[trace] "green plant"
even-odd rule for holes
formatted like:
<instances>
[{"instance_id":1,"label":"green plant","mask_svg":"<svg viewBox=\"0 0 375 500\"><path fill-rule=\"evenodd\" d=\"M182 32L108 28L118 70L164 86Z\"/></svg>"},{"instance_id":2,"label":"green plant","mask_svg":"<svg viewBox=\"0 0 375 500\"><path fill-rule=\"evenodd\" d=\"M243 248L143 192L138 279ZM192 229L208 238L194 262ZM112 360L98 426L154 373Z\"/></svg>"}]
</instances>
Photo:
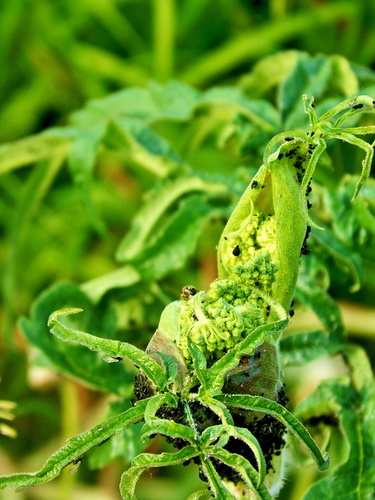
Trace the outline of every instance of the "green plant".
<instances>
[{"instance_id":1,"label":"green plant","mask_svg":"<svg viewBox=\"0 0 375 500\"><path fill-rule=\"evenodd\" d=\"M123 438L126 427L143 419L142 438L163 434L179 449L158 454L138 453L120 482L123 498L131 498L138 477L146 468L197 461L210 488L190 495L192 499L212 493L219 498L268 498L279 490L286 446L302 461L303 454L291 434L295 434L308 448L323 471L329 463L301 421L333 448L334 465L323 480L312 485L305 498L328 497L350 490L351 498L370 498L374 491L371 405L374 401L374 385L370 365L361 347L347 344L338 307L327 292L331 279L348 284L348 275L355 278L353 288L358 290L374 244L372 179L364 186L370 170L373 150L370 144L356 136L374 135L375 127L367 121L374 108L374 99L362 95L345 99L332 95L334 86L350 95L358 79L344 59L302 56L280 92L280 114L267 100L253 101L236 88L214 89L203 94L178 83L128 91L91 104L73 117L70 128L55 129L5 149L10 165L22 164L22 155L34 154L33 159L50 156L52 143L55 159L68 157L73 176L83 195L87 216L98 231L103 229L88 194L97 145L112 151L120 151L146 186L152 174L160 181L133 221L130 230L119 246L116 256L123 266L79 287L64 282L43 293L34 306L31 318L20 322L29 342L40 349L46 362L96 388L115 393L121 398L109 419L74 439L52 456L38 473L2 477L1 486L36 484L54 478L68 463L78 463L85 452L99 444L89 459L94 466L114 459L108 448L116 440L117 457L125 453ZM170 301L167 293L176 285L166 277L185 265L209 220L228 219L218 246L218 277L202 292L191 286L183 287L181 298L166 307L146 351L120 340L124 330L135 328L130 310L136 298L142 309L154 313ZM325 354L343 356L347 369L345 376L323 382L316 391L290 411L285 406L282 370L307 363ZM340 139L365 151L361 177L345 176L337 188L332 181L329 168L315 170L318 163L329 167L331 158L340 173L340 154L330 148L332 139ZM298 307L310 307L322 322L318 330L280 336L293 312L293 297ZM201 164L206 144L212 136L218 139L213 150L223 148L228 156L214 162L215 172L195 172L188 163ZM311 82L323 97L315 113L312 99L304 97L304 112L300 102L301 87L308 74L315 75ZM331 434L341 428L352 448L346 457L336 451ZM130 408L129 394L134 373L120 362L127 358L140 368L135 385L136 404ZM239 169L237 175L224 175L232 155L252 167ZM105 354L108 364L83 347L71 345L71 341ZM253 165L264 151L263 165L257 170ZM144 321L135 315L135 325L145 330ZM312 238L312 252L308 256L307 237ZM350 206L348 196L357 195L357 200ZM255 73L243 86L254 84ZM175 121L175 129L168 128L167 120ZM54 337L46 331L47 320Z\"/></svg>"},{"instance_id":2,"label":"green plant","mask_svg":"<svg viewBox=\"0 0 375 500\"><path fill-rule=\"evenodd\" d=\"M144 85L151 80L162 82L175 78L196 86L205 87L228 79L262 56L290 47L315 53L336 53L339 46L341 54L353 61L371 66L374 62L373 45L374 6L372 1L331 0L323 3L310 0L302 3L280 0L258 3L233 0L229 3L225 0L164 0L110 0L100 4L94 0L85 0L79 4L71 0L41 0L29 10L29 0L14 0L0 5L0 27L3 37L0 59L3 75L0 85L0 140L10 140L41 130L47 125L65 123L65 114L80 106L88 99L101 97L114 90L137 85ZM25 11L29 13L29 23L24 24ZM17 64L11 64L16 56Z\"/></svg>"}]
</instances>

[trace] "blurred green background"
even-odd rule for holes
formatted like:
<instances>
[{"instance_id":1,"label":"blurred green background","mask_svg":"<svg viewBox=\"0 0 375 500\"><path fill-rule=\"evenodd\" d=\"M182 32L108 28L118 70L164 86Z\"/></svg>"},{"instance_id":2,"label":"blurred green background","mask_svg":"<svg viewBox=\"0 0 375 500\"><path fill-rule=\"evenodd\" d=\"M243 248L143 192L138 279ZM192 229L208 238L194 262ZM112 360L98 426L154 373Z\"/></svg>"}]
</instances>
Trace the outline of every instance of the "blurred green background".
<instances>
[{"instance_id":1,"label":"blurred green background","mask_svg":"<svg viewBox=\"0 0 375 500\"><path fill-rule=\"evenodd\" d=\"M36 3L29 0L4 0L0 6L0 29L2 36L0 51L1 76L0 85L0 140L9 140L29 134L48 126L64 122L66 115L90 99L105 95L109 92L129 86L143 85L151 80L162 81L175 78L202 88L219 83L230 82L236 76L247 72L254 62L261 57L284 49L299 49L310 53L341 54L351 60L370 67L375 63L374 2L370 0L353 1L333 0L162 0L109 0L105 1L40 0Z\"/></svg>"},{"instance_id":2,"label":"blurred green background","mask_svg":"<svg viewBox=\"0 0 375 500\"><path fill-rule=\"evenodd\" d=\"M202 89L235 82L242 76L246 85L246 76L262 57L286 50L300 50L312 54L341 54L356 65L375 69L375 2L371 0L144 0L3 0L0 5L0 142L5 143L37 133L48 127L65 125L71 112L80 108L90 99L99 98L119 89L176 79ZM18 325L18 317L29 314L31 303L42 290L59 280L83 283L113 269L113 254L139 205L143 193L150 185L150 180L136 181L122 168L120 159L108 157L98 163L92 194L97 211L109 230L93 227L65 168L60 170L42 185L38 184L38 174L25 167L10 172L2 166L0 153L0 262L2 280L2 302L0 306L0 399L18 401L13 427L19 432L16 440L0 435L0 473L35 469L68 437L94 424L104 411L106 400L103 396L53 374L50 370L30 366L37 353L27 346ZM74 475L64 474L61 480L30 491L0 493L0 498L13 499L118 499L117 484L123 463L116 462L100 472L92 472L83 466L78 485ZM174 500L184 499L198 484L195 470L159 471L142 479L139 490L139 499L164 499L179 484ZM202 283L214 275L215 259L209 258L221 228L214 228L200 252L201 260L192 264L203 269ZM288 491L285 498L299 499L297 476L295 492ZM275 82L285 68L275 67ZM251 88L251 97L258 98L258 88ZM150 328L156 323L153 316L149 321Z\"/></svg>"}]
</instances>

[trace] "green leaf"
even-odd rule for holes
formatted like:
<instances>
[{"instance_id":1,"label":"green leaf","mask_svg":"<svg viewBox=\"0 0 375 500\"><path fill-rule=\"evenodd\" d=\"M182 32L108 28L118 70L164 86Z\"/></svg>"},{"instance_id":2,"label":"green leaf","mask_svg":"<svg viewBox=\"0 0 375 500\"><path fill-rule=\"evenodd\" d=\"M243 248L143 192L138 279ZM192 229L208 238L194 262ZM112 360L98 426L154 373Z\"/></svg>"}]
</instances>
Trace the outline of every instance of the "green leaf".
<instances>
[{"instance_id":1,"label":"green leaf","mask_svg":"<svg viewBox=\"0 0 375 500\"><path fill-rule=\"evenodd\" d=\"M300 105L301 99L301 95L305 94L314 96L317 101L324 93L331 78L331 63L329 59L322 55L314 57L304 53L299 53L298 61L289 75L282 83L280 87L279 100L280 108L285 126L285 130L292 130L307 126L307 120Z\"/></svg>"},{"instance_id":2,"label":"green leaf","mask_svg":"<svg viewBox=\"0 0 375 500\"><path fill-rule=\"evenodd\" d=\"M120 244L116 254L117 260L121 262L130 261L138 256L145 247L149 245L155 232L159 229L158 224L162 217L178 199L190 193L197 192L202 192L212 194L219 194L227 189L223 184L206 182L198 177L184 177L162 184L160 188L150 192L146 201L133 219L131 228Z\"/></svg>"},{"instance_id":3,"label":"green leaf","mask_svg":"<svg viewBox=\"0 0 375 500\"><path fill-rule=\"evenodd\" d=\"M320 223L319 223L324 229L324 231L318 231L313 228L312 231L312 235L320 244L326 253L330 254L339 261L341 261L352 276L353 282L351 289L352 292L356 291L360 288L363 277L363 273L362 260L359 254L351 249L350 246L336 236L334 232L327 227Z\"/></svg>"},{"instance_id":4,"label":"green leaf","mask_svg":"<svg viewBox=\"0 0 375 500\"><path fill-rule=\"evenodd\" d=\"M275 322L260 326L253 331L247 338L240 342L226 354L212 365L207 372L206 381L206 387L208 387L208 393L212 396L219 394L224 384L224 378L226 373L237 366L241 356L246 355L250 355L255 352L256 348L261 345L265 337L281 330L287 325L288 320L282 320ZM205 391L201 390L198 392L202 397Z\"/></svg>"},{"instance_id":5,"label":"green leaf","mask_svg":"<svg viewBox=\"0 0 375 500\"><path fill-rule=\"evenodd\" d=\"M191 494L187 499L188 500L199 500L204 497L211 497L211 495L210 490L206 489L201 489L203 490L200 490Z\"/></svg>"},{"instance_id":6,"label":"green leaf","mask_svg":"<svg viewBox=\"0 0 375 500\"><path fill-rule=\"evenodd\" d=\"M133 264L136 265L144 280L153 280L162 278L172 271L181 268L195 249L203 224L212 213L212 207L198 195L196 196L191 196L183 200L175 214L171 216L163 230L158 236L152 244L138 254L137 258L133 260Z\"/></svg>"},{"instance_id":7,"label":"green leaf","mask_svg":"<svg viewBox=\"0 0 375 500\"><path fill-rule=\"evenodd\" d=\"M104 98L94 100L88 103L83 109L76 112L71 116L71 123L75 126L86 128L101 121L113 120L119 117L131 117L141 119L148 123L158 120L169 120L184 121L189 119L193 108L198 100L201 93L197 90L181 82L172 81L164 85L153 82L149 84L148 88L134 88L122 90L111 94Z\"/></svg>"},{"instance_id":8,"label":"green leaf","mask_svg":"<svg viewBox=\"0 0 375 500\"><path fill-rule=\"evenodd\" d=\"M250 476L253 484L256 484L258 488L264 481L266 473L266 465L263 453L258 441L252 433L248 429L229 425L220 425L216 426L212 426L206 429L202 434L201 441L208 444L218 438L224 435L236 439L242 440L252 451L257 462L258 472L254 470L252 466L253 471ZM222 447L221 444L216 444L216 447Z\"/></svg>"},{"instance_id":9,"label":"green leaf","mask_svg":"<svg viewBox=\"0 0 375 500\"><path fill-rule=\"evenodd\" d=\"M24 487L43 483L51 480L58 476L62 469L71 463L80 459L85 452L107 440L113 435L141 418L148 400L143 400L134 407L129 409L124 412L112 417L88 431L68 440L68 444L63 447L51 456L40 470L34 473L21 473L0 477L0 489L12 486Z\"/></svg>"},{"instance_id":10,"label":"green leaf","mask_svg":"<svg viewBox=\"0 0 375 500\"><path fill-rule=\"evenodd\" d=\"M155 361L143 351L130 344L114 340L100 338L79 330L67 327L57 319L63 316L76 313L82 310L69 308L56 311L50 315L48 322L49 327L51 332L63 341L68 341L78 343L87 347L92 350L100 351L111 357L125 357L131 360L135 365L141 369L155 386L163 388L167 382L166 375Z\"/></svg>"},{"instance_id":11,"label":"green leaf","mask_svg":"<svg viewBox=\"0 0 375 500\"><path fill-rule=\"evenodd\" d=\"M182 439L192 444L195 444L197 439L196 433L192 429L185 425L169 420L165 419L153 418L153 419L145 423L142 429L142 439L152 436L156 434L160 434L175 439Z\"/></svg>"},{"instance_id":12,"label":"green leaf","mask_svg":"<svg viewBox=\"0 0 375 500\"><path fill-rule=\"evenodd\" d=\"M139 454L132 462L132 467L127 471L122 474L120 485L120 490L123 500L130 500L135 499L134 491L135 491L136 484L141 474L149 468L167 466L180 464L197 456L199 453L194 446L188 446L175 453L162 453L158 455L147 453Z\"/></svg>"},{"instance_id":13,"label":"green leaf","mask_svg":"<svg viewBox=\"0 0 375 500\"><path fill-rule=\"evenodd\" d=\"M157 356L161 359L164 369L165 372L167 376L168 383L172 383L176 378L178 371L178 365L176 361L171 356L161 352L155 351L153 351L153 354L157 354Z\"/></svg>"},{"instance_id":14,"label":"green leaf","mask_svg":"<svg viewBox=\"0 0 375 500\"><path fill-rule=\"evenodd\" d=\"M305 444L312 454L320 470L326 470L329 466L329 458L326 452L322 454L314 440L304 426L284 407L275 402L259 396L251 396L247 395L243 396L237 395L219 395L215 398L230 407L234 407L258 411L270 414L280 421L285 425Z\"/></svg>"},{"instance_id":15,"label":"green leaf","mask_svg":"<svg viewBox=\"0 0 375 500\"><path fill-rule=\"evenodd\" d=\"M374 261L375 249L375 183L375 179L371 178L367 180L361 191L353 203L351 200L353 192L358 181L358 176L345 175L335 193L327 192L327 199L326 208L332 221L332 228L341 240L345 242L350 249L349 256L359 254L367 260Z\"/></svg>"},{"instance_id":16,"label":"green leaf","mask_svg":"<svg viewBox=\"0 0 375 500\"><path fill-rule=\"evenodd\" d=\"M38 162L56 155L63 156L68 153L73 133L68 130L63 132L58 129L49 129L48 131L0 146L0 174L2 174L23 166Z\"/></svg>"},{"instance_id":17,"label":"green leaf","mask_svg":"<svg viewBox=\"0 0 375 500\"><path fill-rule=\"evenodd\" d=\"M322 356L329 354L334 354L338 352L342 349L343 344L336 341L332 341L332 337L327 336L327 333L322 330L316 330L300 333L296 333L288 335L281 339L280 347L282 363L284 367L291 366L301 366Z\"/></svg>"},{"instance_id":18,"label":"green leaf","mask_svg":"<svg viewBox=\"0 0 375 500\"><path fill-rule=\"evenodd\" d=\"M141 281L141 277L138 271L132 265L125 265L120 268L93 279L80 286L81 290L95 303L99 302L105 293L115 288L126 288L134 285Z\"/></svg>"},{"instance_id":19,"label":"green leaf","mask_svg":"<svg viewBox=\"0 0 375 500\"><path fill-rule=\"evenodd\" d=\"M30 319L24 317L20 321L20 325L29 343L41 351L48 364L81 381L93 389L119 394L129 394L133 381L134 373L126 371L122 363L118 363L109 365L94 353L83 347L62 342L50 334L47 325L49 315L56 309L67 307L81 307L85 312L74 318L74 322L78 327L92 330L98 334L105 331L107 336L115 336L116 322L113 311L100 306L94 307L85 294L75 285L68 283L59 283L41 294L33 305Z\"/></svg>"},{"instance_id":20,"label":"green leaf","mask_svg":"<svg viewBox=\"0 0 375 500\"><path fill-rule=\"evenodd\" d=\"M299 418L306 419L327 415L337 415L340 423L340 427L349 445L349 456L345 462L333 467L330 472L329 476L314 484L305 496L305 500L316 500L320 498L353 500L372 499L375 489L375 449L373 435L373 430L375 426L375 385L373 375L369 361L364 351L359 346L349 345L344 348L344 354L351 370L351 376L337 380L326 380L305 400L298 404L295 410Z\"/></svg>"},{"instance_id":21,"label":"green leaf","mask_svg":"<svg viewBox=\"0 0 375 500\"><path fill-rule=\"evenodd\" d=\"M105 234L105 227L103 221L99 219L98 215L93 205L90 192L90 188L99 145L105 132L105 126L94 126L89 130L80 132L72 144L67 159L69 168L81 199L87 211L88 218L93 227L101 234Z\"/></svg>"},{"instance_id":22,"label":"green leaf","mask_svg":"<svg viewBox=\"0 0 375 500\"><path fill-rule=\"evenodd\" d=\"M108 147L123 150L127 161L135 166L143 169L158 177L164 178L178 167L182 169L182 161L167 141L152 130L141 120L133 118L120 118L109 123L104 140L104 142Z\"/></svg>"},{"instance_id":23,"label":"green leaf","mask_svg":"<svg viewBox=\"0 0 375 500\"><path fill-rule=\"evenodd\" d=\"M233 500L234 498L229 492L223 483L209 458L203 457L201 462L202 470L206 477L210 485L210 489L215 498L219 498L221 500Z\"/></svg>"},{"instance_id":24,"label":"green leaf","mask_svg":"<svg viewBox=\"0 0 375 500\"><path fill-rule=\"evenodd\" d=\"M323 324L325 330L319 330L292 334L281 339L280 346L284 366L299 366L305 363L312 361L325 354L333 354L339 351L345 341L345 333L340 311L336 303L328 293L317 285L316 280L304 273L299 276L295 292L295 298L305 305L312 309ZM310 276L313 270L310 268Z\"/></svg>"},{"instance_id":25,"label":"green leaf","mask_svg":"<svg viewBox=\"0 0 375 500\"><path fill-rule=\"evenodd\" d=\"M233 425L233 419L231 414L226 405L211 397L206 394L202 397L198 397L197 400L201 401L201 403L211 409L213 413L217 415L223 423L229 425Z\"/></svg>"},{"instance_id":26,"label":"green leaf","mask_svg":"<svg viewBox=\"0 0 375 500\"><path fill-rule=\"evenodd\" d=\"M192 341L190 337L187 338L188 348L191 355L195 374L198 378L198 379L201 384L204 391L208 390L207 389L206 384L207 366L207 362L200 348Z\"/></svg>"},{"instance_id":27,"label":"green leaf","mask_svg":"<svg viewBox=\"0 0 375 500\"><path fill-rule=\"evenodd\" d=\"M344 57L338 54L330 57L332 69L331 86L335 86L340 92L343 96L348 97L352 96L358 93L359 89L359 84L357 76L351 66L348 60Z\"/></svg>"},{"instance_id":28,"label":"green leaf","mask_svg":"<svg viewBox=\"0 0 375 500\"><path fill-rule=\"evenodd\" d=\"M125 460L126 463L131 461L135 456L144 451L146 445L141 439L141 426L144 425L140 422L133 425L129 428L124 429L114 435L107 441L88 451L85 461L90 469L101 469L118 459Z\"/></svg>"},{"instance_id":29,"label":"green leaf","mask_svg":"<svg viewBox=\"0 0 375 500\"><path fill-rule=\"evenodd\" d=\"M272 498L269 494L264 486L262 487L257 476L258 476L255 470L245 458L235 453L231 453L224 449L217 448L213 451L211 456L226 464L240 474L245 483L251 490L251 494L258 499L271 500Z\"/></svg>"},{"instance_id":30,"label":"green leaf","mask_svg":"<svg viewBox=\"0 0 375 500\"><path fill-rule=\"evenodd\" d=\"M177 407L178 403L174 396L171 394L166 393L164 394L156 394L150 398L145 411L144 419L146 423L153 420L160 407L167 404L175 408Z\"/></svg>"},{"instance_id":31,"label":"green leaf","mask_svg":"<svg viewBox=\"0 0 375 500\"><path fill-rule=\"evenodd\" d=\"M214 109L226 105L228 109L232 105L234 112L240 113L245 116L259 128L270 132L274 134L280 126L280 119L279 114L273 106L265 100L251 99L247 98L243 93L236 88L230 87L214 87L206 92L199 103L199 107L209 103Z\"/></svg>"}]
</instances>

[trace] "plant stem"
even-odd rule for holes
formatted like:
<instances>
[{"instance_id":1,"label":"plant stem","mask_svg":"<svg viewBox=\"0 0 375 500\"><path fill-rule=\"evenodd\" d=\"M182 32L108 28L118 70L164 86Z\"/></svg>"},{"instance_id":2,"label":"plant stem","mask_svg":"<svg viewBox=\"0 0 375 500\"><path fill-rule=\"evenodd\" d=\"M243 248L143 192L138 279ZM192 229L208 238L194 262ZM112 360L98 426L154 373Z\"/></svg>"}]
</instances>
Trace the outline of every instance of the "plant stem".
<instances>
[{"instance_id":1,"label":"plant stem","mask_svg":"<svg viewBox=\"0 0 375 500\"><path fill-rule=\"evenodd\" d=\"M154 74L157 80L163 82L167 81L171 76L173 70L174 60L175 23L175 0L153 0L154 20Z\"/></svg>"}]
</instances>

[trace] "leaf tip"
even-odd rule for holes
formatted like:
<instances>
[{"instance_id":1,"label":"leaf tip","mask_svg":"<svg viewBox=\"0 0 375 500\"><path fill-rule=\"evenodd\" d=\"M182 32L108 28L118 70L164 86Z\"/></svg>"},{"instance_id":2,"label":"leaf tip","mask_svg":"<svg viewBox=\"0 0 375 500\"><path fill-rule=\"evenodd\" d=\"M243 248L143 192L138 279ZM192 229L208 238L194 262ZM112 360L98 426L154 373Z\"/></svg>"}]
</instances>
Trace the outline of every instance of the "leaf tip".
<instances>
[{"instance_id":1,"label":"leaf tip","mask_svg":"<svg viewBox=\"0 0 375 500\"><path fill-rule=\"evenodd\" d=\"M53 312L50 316L49 316L47 324L49 328L53 322L57 321L60 316L64 316L72 314L76 314L81 312L84 310L81 308L64 308Z\"/></svg>"}]
</instances>

